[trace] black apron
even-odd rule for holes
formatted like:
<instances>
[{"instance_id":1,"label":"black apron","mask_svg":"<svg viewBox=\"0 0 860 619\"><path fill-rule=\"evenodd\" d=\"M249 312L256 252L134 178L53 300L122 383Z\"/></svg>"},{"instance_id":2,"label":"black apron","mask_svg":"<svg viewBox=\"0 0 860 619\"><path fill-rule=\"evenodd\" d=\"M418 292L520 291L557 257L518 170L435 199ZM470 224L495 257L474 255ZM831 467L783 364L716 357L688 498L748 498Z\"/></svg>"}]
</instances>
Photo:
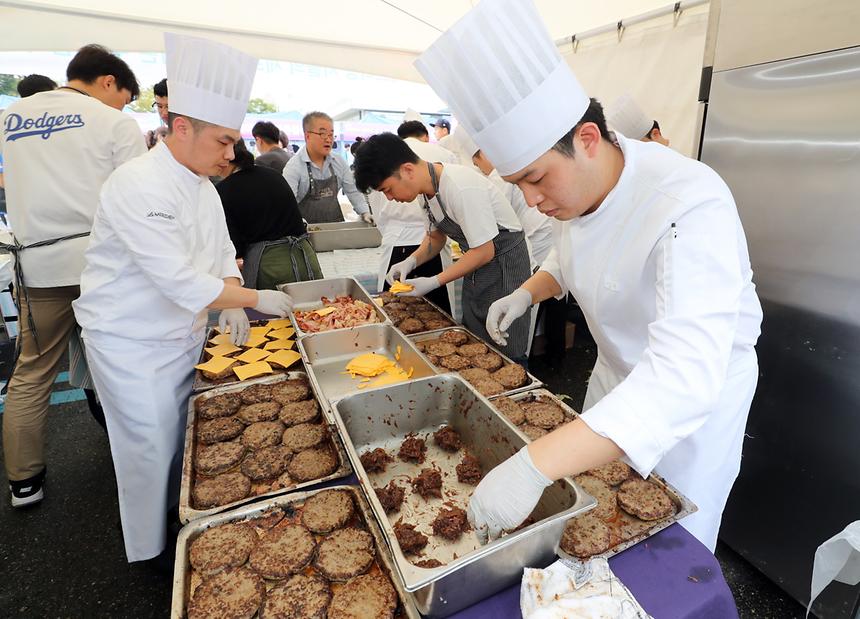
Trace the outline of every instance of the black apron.
<instances>
[{"instance_id":1,"label":"black apron","mask_svg":"<svg viewBox=\"0 0 860 619\"><path fill-rule=\"evenodd\" d=\"M462 299L463 323L468 329L489 343L493 343L486 329L486 319L490 305L497 300L515 291L531 276L529 253L523 231L512 231L498 227L499 232L493 240L495 255L491 261L464 277ZM470 247L461 226L449 217L440 196L434 165L428 162L429 169L437 201L445 217L437 223L425 195L424 208L431 225L458 243L465 253ZM530 312L526 312L523 316L515 320L508 330L507 345L500 350L514 361L525 360L530 330Z\"/></svg>"},{"instance_id":2,"label":"black apron","mask_svg":"<svg viewBox=\"0 0 860 619\"><path fill-rule=\"evenodd\" d=\"M337 196L339 188L338 179L333 171L328 179L320 180L314 179L310 162L306 163L310 186L308 192L298 204L299 211L304 220L310 224L340 222L344 221L343 214Z\"/></svg>"}]
</instances>

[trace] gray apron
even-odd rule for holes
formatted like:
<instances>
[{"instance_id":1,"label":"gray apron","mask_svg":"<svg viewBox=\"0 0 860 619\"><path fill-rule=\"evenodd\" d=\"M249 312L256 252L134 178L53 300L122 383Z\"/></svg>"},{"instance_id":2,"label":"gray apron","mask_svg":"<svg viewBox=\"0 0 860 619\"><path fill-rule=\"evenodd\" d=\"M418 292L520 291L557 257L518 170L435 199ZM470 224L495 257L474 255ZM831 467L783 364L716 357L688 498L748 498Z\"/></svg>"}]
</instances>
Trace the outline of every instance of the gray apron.
<instances>
[{"instance_id":1,"label":"gray apron","mask_svg":"<svg viewBox=\"0 0 860 619\"><path fill-rule=\"evenodd\" d=\"M310 224L340 222L344 221L343 214L337 196L339 188L337 176L333 172L328 179L320 180L314 179L310 163L306 162L310 186L306 195L298 204L299 211L304 220Z\"/></svg>"},{"instance_id":2,"label":"gray apron","mask_svg":"<svg viewBox=\"0 0 860 619\"><path fill-rule=\"evenodd\" d=\"M486 329L486 320L490 305L497 300L515 291L531 276L529 255L523 231L512 231L499 227L499 233L493 240L495 254L492 260L463 278L462 306L464 326L486 341L493 343ZM448 216L440 195L434 165L427 163L438 202L445 217L437 223L429 207L429 203L425 197L424 208L431 225L458 243L464 252L470 249L462 227ZM530 311L515 320L508 330L507 345L500 350L516 362L525 360L530 330Z\"/></svg>"}]
</instances>

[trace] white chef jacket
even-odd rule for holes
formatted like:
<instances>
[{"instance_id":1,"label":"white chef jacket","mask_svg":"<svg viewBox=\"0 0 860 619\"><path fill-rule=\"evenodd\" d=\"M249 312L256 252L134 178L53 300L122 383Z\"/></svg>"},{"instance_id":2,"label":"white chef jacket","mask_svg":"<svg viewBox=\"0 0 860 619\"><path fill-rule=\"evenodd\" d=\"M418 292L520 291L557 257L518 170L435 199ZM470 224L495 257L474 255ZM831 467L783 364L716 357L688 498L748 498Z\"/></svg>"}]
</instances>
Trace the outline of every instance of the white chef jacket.
<instances>
[{"instance_id":1,"label":"white chef jacket","mask_svg":"<svg viewBox=\"0 0 860 619\"><path fill-rule=\"evenodd\" d=\"M681 523L713 550L724 504L739 469L743 434L757 376L755 346L763 314L754 287L744 232L729 188L713 170L656 143L643 143L616 135L625 159L621 178L595 212L566 222L554 222L554 248L541 267L561 285L562 295L570 290L582 309L598 348L598 359L591 379L582 418L594 432L613 440L624 452L630 463L643 477L655 469L699 505L699 512Z\"/></svg>"},{"instance_id":2,"label":"white chef jacket","mask_svg":"<svg viewBox=\"0 0 860 619\"><path fill-rule=\"evenodd\" d=\"M133 118L91 97L66 88L32 95L14 103L1 116L0 152L5 160L5 179L9 222L18 241L23 245L90 231L101 187L110 174L123 163L146 152L143 134ZM45 246L24 250L21 254L26 286L39 288L78 285L84 265L84 253L89 239L83 237Z\"/></svg>"},{"instance_id":3,"label":"white chef jacket","mask_svg":"<svg viewBox=\"0 0 860 619\"><path fill-rule=\"evenodd\" d=\"M552 220L537 209L529 207L521 190L516 185L503 180L495 168L488 177L497 184L510 203L520 221L525 235L530 247L536 265L540 265L546 258L553 246Z\"/></svg>"},{"instance_id":4,"label":"white chef jacket","mask_svg":"<svg viewBox=\"0 0 860 619\"><path fill-rule=\"evenodd\" d=\"M207 177L197 175L175 160L166 144L162 142L146 154L120 167L104 184L94 223L81 282L81 297L73 304L77 321L85 331L99 332L135 340L172 340L186 338L205 326L208 305L223 291L224 277L242 278L235 261L235 250L229 236L219 195Z\"/></svg>"}]
</instances>

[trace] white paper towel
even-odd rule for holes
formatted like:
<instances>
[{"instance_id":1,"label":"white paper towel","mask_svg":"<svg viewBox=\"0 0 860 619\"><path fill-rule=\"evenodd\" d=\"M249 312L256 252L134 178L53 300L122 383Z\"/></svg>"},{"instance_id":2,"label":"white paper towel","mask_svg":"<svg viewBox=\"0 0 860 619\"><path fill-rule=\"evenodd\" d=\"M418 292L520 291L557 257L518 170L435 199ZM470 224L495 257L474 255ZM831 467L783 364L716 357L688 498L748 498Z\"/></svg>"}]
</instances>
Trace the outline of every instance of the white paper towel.
<instances>
[{"instance_id":1,"label":"white paper towel","mask_svg":"<svg viewBox=\"0 0 860 619\"><path fill-rule=\"evenodd\" d=\"M809 614L812 604L825 587L834 580L851 585L856 585L860 580L860 521L855 521L849 525L842 531L819 546L815 554L811 587L811 597L807 612Z\"/></svg>"},{"instance_id":2,"label":"white paper towel","mask_svg":"<svg viewBox=\"0 0 860 619\"><path fill-rule=\"evenodd\" d=\"M521 587L521 612L525 619L651 619L623 584L612 572L605 559L595 559L591 561L592 575L588 582L577 590L574 585L572 571L559 560L545 569L525 569Z\"/></svg>"}]
</instances>

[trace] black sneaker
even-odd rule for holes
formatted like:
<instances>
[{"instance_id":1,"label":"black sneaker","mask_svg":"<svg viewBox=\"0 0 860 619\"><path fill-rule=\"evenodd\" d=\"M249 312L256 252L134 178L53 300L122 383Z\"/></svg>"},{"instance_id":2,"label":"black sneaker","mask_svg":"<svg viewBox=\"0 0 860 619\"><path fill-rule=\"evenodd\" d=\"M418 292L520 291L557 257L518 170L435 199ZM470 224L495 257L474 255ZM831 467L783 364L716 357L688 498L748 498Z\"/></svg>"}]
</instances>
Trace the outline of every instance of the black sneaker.
<instances>
[{"instance_id":1,"label":"black sneaker","mask_svg":"<svg viewBox=\"0 0 860 619\"><path fill-rule=\"evenodd\" d=\"M43 500L44 496L44 492L43 488L46 475L46 469L43 469L40 473L35 476L25 480L15 481L9 480L9 486L11 493L11 502L12 506L18 508L23 507L37 503Z\"/></svg>"}]
</instances>

